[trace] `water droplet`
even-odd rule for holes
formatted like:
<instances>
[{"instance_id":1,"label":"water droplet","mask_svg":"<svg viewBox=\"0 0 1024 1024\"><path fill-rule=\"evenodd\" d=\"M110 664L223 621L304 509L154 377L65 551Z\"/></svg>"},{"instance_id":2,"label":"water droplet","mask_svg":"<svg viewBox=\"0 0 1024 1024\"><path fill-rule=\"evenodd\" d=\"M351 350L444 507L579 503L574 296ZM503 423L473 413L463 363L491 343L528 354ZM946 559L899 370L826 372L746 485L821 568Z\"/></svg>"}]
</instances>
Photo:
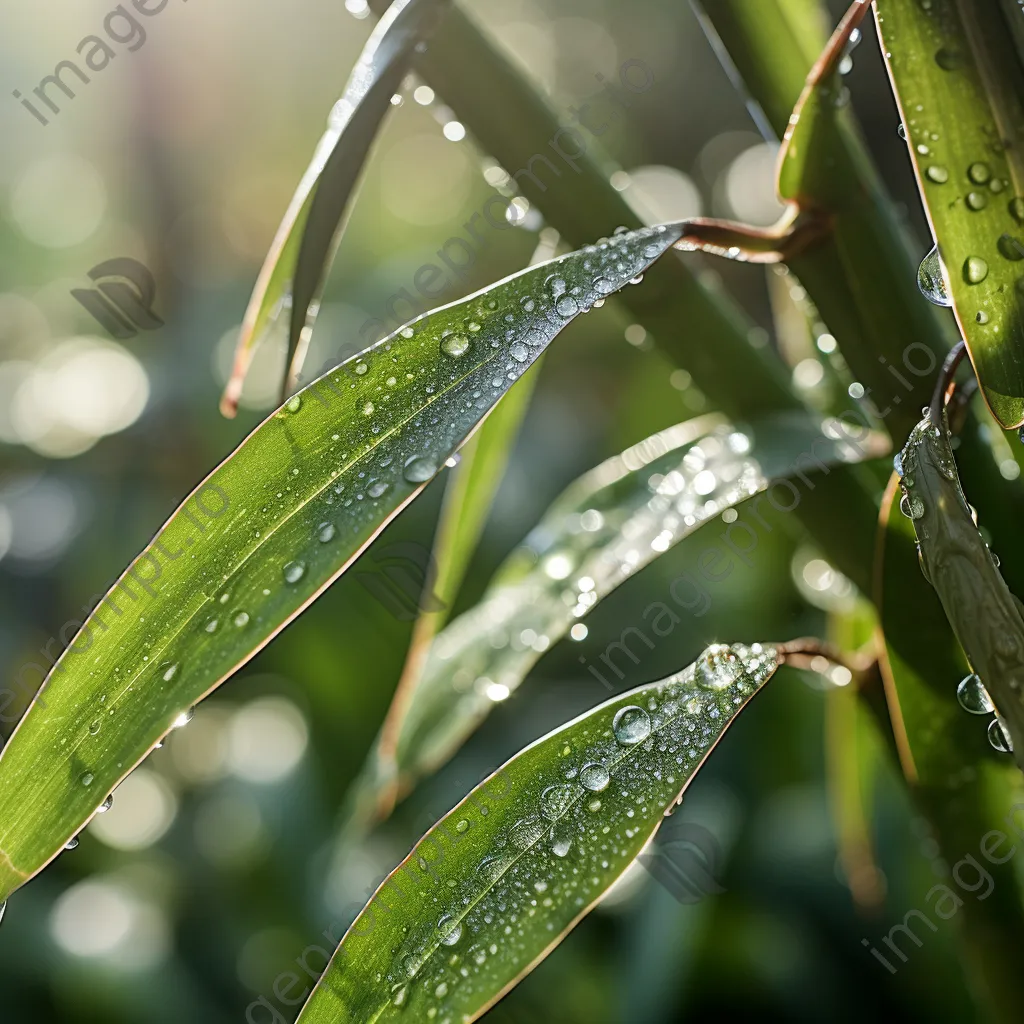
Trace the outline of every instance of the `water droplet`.
<instances>
[{"instance_id":1,"label":"water droplet","mask_svg":"<svg viewBox=\"0 0 1024 1024\"><path fill-rule=\"evenodd\" d=\"M601 800L595 796L587 805L588 809L592 812L596 812L601 809L602 804Z\"/></svg>"},{"instance_id":2,"label":"water droplet","mask_svg":"<svg viewBox=\"0 0 1024 1024\"><path fill-rule=\"evenodd\" d=\"M567 856L572 846L572 839L570 835L566 834L552 835L551 848L556 857L563 858Z\"/></svg>"},{"instance_id":3,"label":"water droplet","mask_svg":"<svg viewBox=\"0 0 1024 1024\"><path fill-rule=\"evenodd\" d=\"M963 275L966 282L973 285L979 284L984 281L988 274L989 269L987 263L983 258L975 256L969 256L966 260L963 267Z\"/></svg>"},{"instance_id":4,"label":"water droplet","mask_svg":"<svg viewBox=\"0 0 1024 1024\"><path fill-rule=\"evenodd\" d=\"M94 774L88 771L81 774L79 780L82 785L86 787L90 786L94 781Z\"/></svg>"},{"instance_id":5,"label":"water droplet","mask_svg":"<svg viewBox=\"0 0 1024 1024\"><path fill-rule=\"evenodd\" d=\"M634 705L630 705L620 709L615 715L612 724L613 735L618 742L623 745L630 746L641 742L649 736L651 729L651 723L649 715L641 708Z\"/></svg>"},{"instance_id":6,"label":"water droplet","mask_svg":"<svg viewBox=\"0 0 1024 1024\"><path fill-rule=\"evenodd\" d=\"M463 932L463 927L461 922L455 919L450 915L445 915L440 920L437 927L440 934L440 941L447 946L453 946L458 943L462 936Z\"/></svg>"},{"instance_id":7,"label":"water droplet","mask_svg":"<svg viewBox=\"0 0 1024 1024\"><path fill-rule=\"evenodd\" d=\"M1005 753L1010 753L1013 749L1013 745L1008 730L998 716L990 722L987 732L989 742L992 747L998 751Z\"/></svg>"},{"instance_id":8,"label":"water droplet","mask_svg":"<svg viewBox=\"0 0 1024 1024\"><path fill-rule=\"evenodd\" d=\"M89 734L95 736L100 732L101 728L101 724L100 720L96 720L89 725L88 730Z\"/></svg>"},{"instance_id":9,"label":"water droplet","mask_svg":"<svg viewBox=\"0 0 1024 1024\"><path fill-rule=\"evenodd\" d=\"M991 178L991 171L988 165L983 162L979 161L971 164L968 168L968 177L974 184L981 185L987 184Z\"/></svg>"},{"instance_id":10,"label":"water droplet","mask_svg":"<svg viewBox=\"0 0 1024 1024\"><path fill-rule=\"evenodd\" d=\"M296 395L291 398L288 401L285 405L285 410L290 413L296 413L301 409L302 403L302 399L300 395Z\"/></svg>"},{"instance_id":11,"label":"water droplet","mask_svg":"<svg viewBox=\"0 0 1024 1024\"><path fill-rule=\"evenodd\" d=\"M598 763L591 763L586 765L581 769L579 778L582 785L587 789L594 792L601 792L608 786L610 779L609 771L605 765Z\"/></svg>"},{"instance_id":12,"label":"water droplet","mask_svg":"<svg viewBox=\"0 0 1024 1024\"><path fill-rule=\"evenodd\" d=\"M907 136L904 124L900 123L897 130L900 138L906 140Z\"/></svg>"},{"instance_id":13,"label":"water droplet","mask_svg":"<svg viewBox=\"0 0 1024 1024\"><path fill-rule=\"evenodd\" d=\"M555 307L557 313L564 318L570 318L579 312L579 307L577 302L572 296L564 295L556 302Z\"/></svg>"},{"instance_id":14,"label":"water droplet","mask_svg":"<svg viewBox=\"0 0 1024 1024\"><path fill-rule=\"evenodd\" d=\"M956 692L959 703L965 710L973 714L987 714L992 712L994 708L988 693L977 674L972 674L965 677L959 684Z\"/></svg>"},{"instance_id":15,"label":"water droplet","mask_svg":"<svg viewBox=\"0 0 1024 1024\"><path fill-rule=\"evenodd\" d=\"M73 837L66 843L64 849L69 851L75 849L79 846L80 842L79 837Z\"/></svg>"},{"instance_id":16,"label":"water droplet","mask_svg":"<svg viewBox=\"0 0 1024 1024\"><path fill-rule=\"evenodd\" d=\"M318 538L321 543L328 543L336 536L336 529L333 523L325 522L319 525L317 529L317 534Z\"/></svg>"},{"instance_id":17,"label":"water droplet","mask_svg":"<svg viewBox=\"0 0 1024 1024\"><path fill-rule=\"evenodd\" d=\"M185 726L192 720L195 714L195 706L188 708L177 716L172 724L172 728L177 729L183 728Z\"/></svg>"},{"instance_id":18,"label":"water droplet","mask_svg":"<svg viewBox=\"0 0 1024 1024\"><path fill-rule=\"evenodd\" d=\"M448 987L447 983L442 981L435 988L434 993L436 997L442 998L448 993Z\"/></svg>"},{"instance_id":19,"label":"water droplet","mask_svg":"<svg viewBox=\"0 0 1024 1024\"><path fill-rule=\"evenodd\" d=\"M983 325L989 323L989 315L984 311L979 311L976 315L975 319L977 323Z\"/></svg>"},{"instance_id":20,"label":"water droplet","mask_svg":"<svg viewBox=\"0 0 1024 1024\"><path fill-rule=\"evenodd\" d=\"M111 793L97 809L96 813L98 814L107 812L113 806L113 796Z\"/></svg>"},{"instance_id":21,"label":"water droplet","mask_svg":"<svg viewBox=\"0 0 1024 1024\"><path fill-rule=\"evenodd\" d=\"M437 462L429 456L422 455L412 457L406 461L403 472L404 478L410 483L422 483L428 481L438 472Z\"/></svg>"},{"instance_id":22,"label":"water droplet","mask_svg":"<svg viewBox=\"0 0 1024 1024\"><path fill-rule=\"evenodd\" d=\"M250 619L249 614L243 610L236 612L233 618L234 625L240 628L246 626Z\"/></svg>"},{"instance_id":23,"label":"water droplet","mask_svg":"<svg viewBox=\"0 0 1024 1024\"><path fill-rule=\"evenodd\" d=\"M918 273L918 285L921 292L928 300L937 305L947 307L952 307L952 301L946 283L946 274L936 245L925 257L920 265Z\"/></svg>"},{"instance_id":24,"label":"water droplet","mask_svg":"<svg viewBox=\"0 0 1024 1024\"><path fill-rule=\"evenodd\" d=\"M283 568L283 575L286 582L290 584L295 584L301 580L305 572L305 564L299 561L292 561L287 563Z\"/></svg>"},{"instance_id":25,"label":"water droplet","mask_svg":"<svg viewBox=\"0 0 1024 1024\"><path fill-rule=\"evenodd\" d=\"M1024 244L1018 239L1005 232L1000 238L997 244L998 249L1003 257L1012 261L1019 261L1024 258Z\"/></svg>"},{"instance_id":26,"label":"water droplet","mask_svg":"<svg viewBox=\"0 0 1024 1024\"><path fill-rule=\"evenodd\" d=\"M595 291L601 295L608 295L615 291L615 286L613 282L604 277L597 277L594 281L593 286Z\"/></svg>"},{"instance_id":27,"label":"water droplet","mask_svg":"<svg viewBox=\"0 0 1024 1024\"><path fill-rule=\"evenodd\" d=\"M563 784L558 784L546 788L541 794L540 803L541 812L547 819L556 819L567 810L572 800L573 790L571 786Z\"/></svg>"},{"instance_id":28,"label":"water droplet","mask_svg":"<svg viewBox=\"0 0 1024 1024\"><path fill-rule=\"evenodd\" d=\"M387 491L389 484L384 481L375 481L368 486L367 492L370 497L375 498L379 497Z\"/></svg>"},{"instance_id":29,"label":"water droplet","mask_svg":"<svg viewBox=\"0 0 1024 1024\"><path fill-rule=\"evenodd\" d=\"M532 816L515 822L510 831L509 837L512 844L520 849L524 849L532 845L540 839L547 829L547 825L538 817Z\"/></svg>"},{"instance_id":30,"label":"water droplet","mask_svg":"<svg viewBox=\"0 0 1024 1024\"><path fill-rule=\"evenodd\" d=\"M363 362L360 362L355 365L354 371L357 375L361 376L366 374L368 370L367 364Z\"/></svg>"},{"instance_id":31,"label":"water droplet","mask_svg":"<svg viewBox=\"0 0 1024 1024\"><path fill-rule=\"evenodd\" d=\"M469 340L465 335L457 334L451 334L442 339L440 347L443 353L453 358L458 358L464 355L468 351L470 344Z\"/></svg>"},{"instance_id":32,"label":"water droplet","mask_svg":"<svg viewBox=\"0 0 1024 1024\"><path fill-rule=\"evenodd\" d=\"M985 208L987 204L987 198L985 194L977 191L972 191L967 196L965 201L967 206L974 211L979 211Z\"/></svg>"},{"instance_id":33,"label":"water droplet","mask_svg":"<svg viewBox=\"0 0 1024 1024\"><path fill-rule=\"evenodd\" d=\"M206 632L213 634L218 628L219 626L219 619L213 618L207 622L204 628Z\"/></svg>"},{"instance_id":34,"label":"water droplet","mask_svg":"<svg viewBox=\"0 0 1024 1024\"><path fill-rule=\"evenodd\" d=\"M162 680L166 682L172 681L178 672L179 667L178 663L165 663L158 668L159 673L160 672Z\"/></svg>"},{"instance_id":35,"label":"water droplet","mask_svg":"<svg viewBox=\"0 0 1024 1024\"><path fill-rule=\"evenodd\" d=\"M925 510L923 502L919 497L915 496L912 498L909 494L905 493L901 496L900 507L900 511L908 518L915 520L923 517Z\"/></svg>"},{"instance_id":36,"label":"water droplet","mask_svg":"<svg viewBox=\"0 0 1024 1024\"><path fill-rule=\"evenodd\" d=\"M400 983L393 986L391 990L391 996L393 1004L398 1007L403 1006L406 1000L408 992L408 984Z\"/></svg>"},{"instance_id":37,"label":"water droplet","mask_svg":"<svg viewBox=\"0 0 1024 1024\"><path fill-rule=\"evenodd\" d=\"M523 296L520 301L522 308L527 312L532 312L535 308L535 302L530 296Z\"/></svg>"},{"instance_id":38,"label":"water droplet","mask_svg":"<svg viewBox=\"0 0 1024 1024\"><path fill-rule=\"evenodd\" d=\"M469 826L469 821L466 819L460 819L456 824L455 828L458 833L464 833L468 830Z\"/></svg>"},{"instance_id":39,"label":"water droplet","mask_svg":"<svg viewBox=\"0 0 1024 1024\"><path fill-rule=\"evenodd\" d=\"M925 176L932 182L938 184L944 184L948 182L949 176L948 170L944 166L938 165L930 165L925 172Z\"/></svg>"},{"instance_id":40,"label":"water droplet","mask_svg":"<svg viewBox=\"0 0 1024 1024\"><path fill-rule=\"evenodd\" d=\"M712 690L724 690L734 683L742 673L742 664L728 645L716 644L710 646L702 653L695 666L695 680L699 685Z\"/></svg>"},{"instance_id":41,"label":"water droplet","mask_svg":"<svg viewBox=\"0 0 1024 1024\"><path fill-rule=\"evenodd\" d=\"M526 345L521 342L515 342L510 348L509 353L513 359L519 362L525 362L529 357L529 351Z\"/></svg>"},{"instance_id":42,"label":"water droplet","mask_svg":"<svg viewBox=\"0 0 1024 1024\"><path fill-rule=\"evenodd\" d=\"M1020 223L1024 223L1024 198L1016 197L1009 203L1009 210L1014 219Z\"/></svg>"},{"instance_id":43,"label":"water droplet","mask_svg":"<svg viewBox=\"0 0 1024 1024\"><path fill-rule=\"evenodd\" d=\"M375 409L374 402L368 401L362 406L362 413L367 416L372 415Z\"/></svg>"}]
</instances>

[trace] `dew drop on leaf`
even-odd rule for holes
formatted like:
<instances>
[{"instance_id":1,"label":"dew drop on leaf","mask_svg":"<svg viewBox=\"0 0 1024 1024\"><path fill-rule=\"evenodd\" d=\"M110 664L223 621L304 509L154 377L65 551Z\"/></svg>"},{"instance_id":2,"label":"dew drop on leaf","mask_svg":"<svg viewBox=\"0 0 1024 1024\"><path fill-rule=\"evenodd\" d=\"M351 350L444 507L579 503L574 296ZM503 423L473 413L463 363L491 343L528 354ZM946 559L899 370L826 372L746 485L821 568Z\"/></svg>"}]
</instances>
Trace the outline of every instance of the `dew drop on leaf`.
<instances>
[{"instance_id":1,"label":"dew drop on leaf","mask_svg":"<svg viewBox=\"0 0 1024 1024\"><path fill-rule=\"evenodd\" d=\"M440 346L442 353L453 358L458 358L466 354L469 348L469 340L465 335L457 334L452 334L443 338Z\"/></svg>"},{"instance_id":2,"label":"dew drop on leaf","mask_svg":"<svg viewBox=\"0 0 1024 1024\"><path fill-rule=\"evenodd\" d=\"M548 786L542 793L540 801L542 814L549 819L555 819L565 812L572 800L573 790L571 786L563 784Z\"/></svg>"},{"instance_id":3,"label":"dew drop on leaf","mask_svg":"<svg viewBox=\"0 0 1024 1024\"><path fill-rule=\"evenodd\" d=\"M617 742L627 747L641 742L647 738L651 731L651 723L649 715L641 708L634 705L630 705L620 709L615 715L612 724L613 733Z\"/></svg>"},{"instance_id":4,"label":"dew drop on leaf","mask_svg":"<svg viewBox=\"0 0 1024 1024\"><path fill-rule=\"evenodd\" d=\"M305 564L299 561L292 561L287 563L283 568L283 575L286 582L290 584L294 584L300 581L304 575L305 571Z\"/></svg>"},{"instance_id":5,"label":"dew drop on leaf","mask_svg":"<svg viewBox=\"0 0 1024 1024\"><path fill-rule=\"evenodd\" d=\"M989 742L992 747L999 752L1008 753L1012 752L1013 748L1012 742L1008 731L1000 719L997 717L990 722L987 732Z\"/></svg>"},{"instance_id":6,"label":"dew drop on leaf","mask_svg":"<svg viewBox=\"0 0 1024 1024\"><path fill-rule=\"evenodd\" d=\"M974 285L979 284L985 280L988 275L989 269L987 262L983 258L976 256L969 256L964 263L963 272L964 278L967 283Z\"/></svg>"},{"instance_id":7,"label":"dew drop on leaf","mask_svg":"<svg viewBox=\"0 0 1024 1024\"><path fill-rule=\"evenodd\" d=\"M333 523L325 522L319 525L317 529L317 534L318 538L321 543L328 543L336 536L336 529Z\"/></svg>"},{"instance_id":8,"label":"dew drop on leaf","mask_svg":"<svg viewBox=\"0 0 1024 1024\"><path fill-rule=\"evenodd\" d=\"M594 792L601 792L608 786L610 779L609 770L601 763L591 763L584 766L580 772L580 782L587 789Z\"/></svg>"},{"instance_id":9,"label":"dew drop on leaf","mask_svg":"<svg viewBox=\"0 0 1024 1024\"><path fill-rule=\"evenodd\" d=\"M90 786L94 782L94 777L93 773L87 771L82 773L79 780L82 785L86 787Z\"/></svg>"},{"instance_id":10,"label":"dew drop on leaf","mask_svg":"<svg viewBox=\"0 0 1024 1024\"><path fill-rule=\"evenodd\" d=\"M912 498L909 494L904 493L900 502L900 510L904 516L913 520L919 519L923 516L925 511L923 501L916 496Z\"/></svg>"},{"instance_id":11,"label":"dew drop on leaf","mask_svg":"<svg viewBox=\"0 0 1024 1024\"><path fill-rule=\"evenodd\" d=\"M944 184L948 182L949 176L948 170L944 167L940 165L931 165L926 169L925 174L928 180L936 184Z\"/></svg>"},{"instance_id":12,"label":"dew drop on leaf","mask_svg":"<svg viewBox=\"0 0 1024 1024\"><path fill-rule=\"evenodd\" d=\"M453 946L457 944L461 938L463 933L463 927L460 921L456 920L450 915L445 915L440 920L437 925L441 942L447 946Z\"/></svg>"},{"instance_id":13,"label":"dew drop on leaf","mask_svg":"<svg viewBox=\"0 0 1024 1024\"><path fill-rule=\"evenodd\" d=\"M407 460L404 466L403 475L408 482L415 483L422 483L428 481L438 472L437 462L429 456L417 455Z\"/></svg>"},{"instance_id":14,"label":"dew drop on leaf","mask_svg":"<svg viewBox=\"0 0 1024 1024\"><path fill-rule=\"evenodd\" d=\"M946 285L945 270L936 245L925 257L920 265L918 273L918 285L921 292L928 300L937 305L947 307L952 307L952 300Z\"/></svg>"},{"instance_id":15,"label":"dew drop on leaf","mask_svg":"<svg viewBox=\"0 0 1024 1024\"><path fill-rule=\"evenodd\" d=\"M977 674L972 674L965 677L959 684L957 688L957 698L961 706L967 711L973 714L987 714L993 711L994 707L989 695L982 682Z\"/></svg>"}]
</instances>

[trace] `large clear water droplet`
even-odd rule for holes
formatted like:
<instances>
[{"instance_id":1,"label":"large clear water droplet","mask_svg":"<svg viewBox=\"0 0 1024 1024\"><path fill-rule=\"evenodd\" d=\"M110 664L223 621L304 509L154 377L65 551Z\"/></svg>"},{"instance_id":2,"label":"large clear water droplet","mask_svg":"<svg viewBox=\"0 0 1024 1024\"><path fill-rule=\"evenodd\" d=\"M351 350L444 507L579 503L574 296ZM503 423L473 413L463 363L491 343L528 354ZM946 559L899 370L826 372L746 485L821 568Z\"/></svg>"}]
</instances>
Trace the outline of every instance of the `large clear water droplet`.
<instances>
[{"instance_id":1,"label":"large clear water droplet","mask_svg":"<svg viewBox=\"0 0 1024 1024\"><path fill-rule=\"evenodd\" d=\"M80 775L79 780L82 785L86 787L91 786L95 778L93 773L86 771Z\"/></svg>"},{"instance_id":2,"label":"large clear water droplet","mask_svg":"<svg viewBox=\"0 0 1024 1024\"><path fill-rule=\"evenodd\" d=\"M336 528L333 523L325 522L319 525L317 529L317 534L318 538L321 543L328 543L336 536Z\"/></svg>"},{"instance_id":3,"label":"large clear water droplet","mask_svg":"<svg viewBox=\"0 0 1024 1024\"><path fill-rule=\"evenodd\" d=\"M195 713L195 708L194 706L187 709L176 717L172 725L172 728L177 729L183 728L185 726L191 721Z\"/></svg>"},{"instance_id":4,"label":"large clear water droplet","mask_svg":"<svg viewBox=\"0 0 1024 1024\"><path fill-rule=\"evenodd\" d=\"M965 677L959 684L957 690L957 698L961 706L967 711L973 714L988 714L994 710L994 706L988 693L981 680L977 674L972 674Z\"/></svg>"},{"instance_id":5,"label":"large clear water droplet","mask_svg":"<svg viewBox=\"0 0 1024 1024\"><path fill-rule=\"evenodd\" d=\"M608 785L610 781L610 775L606 766L598 763L591 763L584 766L580 772L579 778L582 785L587 789L594 792L603 791Z\"/></svg>"},{"instance_id":6,"label":"large clear water droplet","mask_svg":"<svg viewBox=\"0 0 1024 1024\"><path fill-rule=\"evenodd\" d=\"M453 946L458 943L463 933L463 928L462 923L454 918L450 915L444 915L438 923L438 928L440 940L445 946Z\"/></svg>"},{"instance_id":7,"label":"large clear water droplet","mask_svg":"<svg viewBox=\"0 0 1024 1024\"><path fill-rule=\"evenodd\" d=\"M1008 731L1000 718L996 717L989 724L987 733L989 742L992 747L998 751L1005 753L1009 753L1013 751L1013 745Z\"/></svg>"},{"instance_id":8,"label":"large clear water droplet","mask_svg":"<svg viewBox=\"0 0 1024 1024\"><path fill-rule=\"evenodd\" d=\"M97 813L105 813L113 806L113 796L111 793L97 809Z\"/></svg>"},{"instance_id":9,"label":"large clear water droplet","mask_svg":"<svg viewBox=\"0 0 1024 1024\"><path fill-rule=\"evenodd\" d=\"M458 358L464 355L468 351L470 344L468 337L461 334L451 334L442 339L440 347L443 353L453 358Z\"/></svg>"},{"instance_id":10,"label":"large clear water droplet","mask_svg":"<svg viewBox=\"0 0 1024 1024\"><path fill-rule=\"evenodd\" d=\"M293 561L287 563L283 568L283 575L286 582L290 584L294 584L300 581L305 572L305 564L299 561Z\"/></svg>"},{"instance_id":11,"label":"large clear water droplet","mask_svg":"<svg viewBox=\"0 0 1024 1024\"><path fill-rule=\"evenodd\" d=\"M620 709L615 715L612 724L613 733L617 742L626 746L638 744L647 738L651 731L651 723L649 715L641 707L630 705Z\"/></svg>"},{"instance_id":12,"label":"large clear water droplet","mask_svg":"<svg viewBox=\"0 0 1024 1024\"><path fill-rule=\"evenodd\" d=\"M973 285L980 284L987 278L989 271L988 263L982 258L977 256L969 256L965 261L963 269L963 275L966 282Z\"/></svg>"},{"instance_id":13,"label":"large clear water droplet","mask_svg":"<svg viewBox=\"0 0 1024 1024\"><path fill-rule=\"evenodd\" d=\"M925 256L920 265L918 273L918 285L923 295L930 301L937 305L947 307L952 307L952 300L946 285L946 276L945 269L936 246Z\"/></svg>"},{"instance_id":14,"label":"large clear water droplet","mask_svg":"<svg viewBox=\"0 0 1024 1024\"><path fill-rule=\"evenodd\" d=\"M428 481L438 472L437 462L429 456L423 455L411 457L404 465L403 475L408 482L415 483L422 483Z\"/></svg>"},{"instance_id":15,"label":"large clear water droplet","mask_svg":"<svg viewBox=\"0 0 1024 1024\"><path fill-rule=\"evenodd\" d=\"M579 312L579 307L577 302L572 296L564 295L556 302L555 307L557 313L564 318L570 318Z\"/></svg>"},{"instance_id":16,"label":"large clear water droplet","mask_svg":"<svg viewBox=\"0 0 1024 1024\"><path fill-rule=\"evenodd\" d=\"M703 652L695 666L695 680L699 685L712 690L725 690L742 674L742 664L727 645L713 644Z\"/></svg>"}]
</instances>

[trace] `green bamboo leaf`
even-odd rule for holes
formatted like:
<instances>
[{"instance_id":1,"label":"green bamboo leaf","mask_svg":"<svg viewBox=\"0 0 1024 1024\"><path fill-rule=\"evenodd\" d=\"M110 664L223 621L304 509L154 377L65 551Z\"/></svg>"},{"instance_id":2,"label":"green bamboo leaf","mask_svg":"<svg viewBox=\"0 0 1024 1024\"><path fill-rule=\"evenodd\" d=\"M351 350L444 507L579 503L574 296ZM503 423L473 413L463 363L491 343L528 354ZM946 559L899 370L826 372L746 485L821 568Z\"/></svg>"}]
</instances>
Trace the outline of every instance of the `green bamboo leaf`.
<instances>
[{"instance_id":1,"label":"green bamboo leaf","mask_svg":"<svg viewBox=\"0 0 1024 1024\"><path fill-rule=\"evenodd\" d=\"M1021 318L1024 272L1024 71L1000 6L990 0L878 0L878 22L912 160L943 266L932 266L933 297L953 307L962 336L966 341L987 404L1004 428L1024 423L1024 325Z\"/></svg>"},{"instance_id":2,"label":"green bamboo leaf","mask_svg":"<svg viewBox=\"0 0 1024 1024\"><path fill-rule=\"evenodd\" d=\"M421 777L449 759L499 702L511 696L546 649L568 634L602 598L705 523L786 476L800 476L813 488L834 465L885 454L889 445L882 435L866 432L853 438L833 420L817 426L802 417L778 415L739 430L716 414L679 424L643 441L579 478L558 498L520 548L499 569L480 603L449 624L431 645L415 687L389 715L387 728L350 800L353 823L365 821L368 806L390 804L380 794L407 791ZM608 689L612 685L594 668ZM665 605L664 616L675 614ZM806 477L817 470L818 480Z\"/></svg>"},{"instance_id":3,"label":"green bamboo leaf","mask_svg":"<svg viewBox=\"0 0 1024 1024\"><path fill-rule=\"evenodd\" d=\"M621 235L530 269L415 321L310 384L264 422L194 491L91 614L81 631L58 661L0 757L0 901L49 862L91 817L108 794L194 705L250 658L340 574L393 516L422 489L492 407L569 322L641 273L679 238L679 226L663 226Z\"/></svg>"},{"instance_id":4,"label":"green bamboo leaf","mask_svg":"<svg viewBox=\"0 0 1024 1024\"><path fill-rule=\"evenodd\" d=\"M1019 804L1019 774L1010 760L989 747L983 724L960 708L956 697L957 683L969 671L961 649L947 621L940 600L919 569L913 522L900 512L898 478L894 475L883 501L876 569L876 599L885 640L881 663L888 704L902 767L917 803L930 822L943 859L952 866L968 854L976 856L983 840L993 828L1009 832L1008 816L1014 803ZM958 916L964 955L975 985L997 1021L1017 1022L1024 999L1024 979L1016 953L1024 926L1022 891L1012 863L986 863L1000 898L991 900L965 900ZM931 919L942 889L933 886L920 908Z\"/></svg>"},{"instance_id":5,"label":"green bamboo leaf","mask_svg":"<svg viewBox=\"0 0 1024 1024\"><path fill-rule=\"evenodd\" d=\"M330 113L329 124L290 203L260 273L244 317L236 351L235 363L220 406L225 415L234 416L255 347L272 331L287 324L286 390L297 376L305 352L299 344L316 319L324 284L343 230L343 220L362 169L393 96L407 72L413 48L429 35L450 0L394 0L375 28L351 74L343 94Z\"/></svg>"},{"instance_id":6,"label":"green bamboo leaf","mask_svg":"<svg viewBox=\"0 0 1024 1024\"><path fill-rule=\"evenodd\" d=\"M1012 748L1018 764L1024 770L1024 621L1020 601L1010 592L998 568L999 561L982 536L962 490L950 441L948 424L944 413L938 424L927 415L914 430L896 462L903 492L901 507L911 519L918 540L922 571L934 588L975 675L965 680L961 698L975 711L986 713L994 706L998 713L988 730L994 744Z\"/></svg>"},{"instance_id":7,"label":"green bamboo leaf","mask_svg":"<svg viewBox=\"0 0 1024 1024\"><path fill-rule=\"evenodd\" d=\"M784 657L779 648L757 645L712 646L682 672L609 701L527 747L477 787L419 841L405 861L389 875L353 923L298 1018L298 1024L335 1024L339 1021L445 1020L467 1022L476 1019L556 946L639 855L723 733L753 694L772 676Z\"/></svg>"}]
</instances>

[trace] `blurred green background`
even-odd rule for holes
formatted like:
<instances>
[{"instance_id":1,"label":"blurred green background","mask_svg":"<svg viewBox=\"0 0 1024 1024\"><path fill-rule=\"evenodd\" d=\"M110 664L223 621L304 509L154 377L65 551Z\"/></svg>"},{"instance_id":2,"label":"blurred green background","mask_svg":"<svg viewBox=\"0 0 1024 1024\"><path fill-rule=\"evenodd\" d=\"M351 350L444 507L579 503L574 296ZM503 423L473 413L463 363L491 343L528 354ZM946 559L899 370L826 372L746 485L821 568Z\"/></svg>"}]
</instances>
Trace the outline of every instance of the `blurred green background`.
<instances>
[{"instance_id":1,"label":"blurred green background","mask_svg":"<svg viewBox=\"0 0 1024 1024\"><path fill-rule=\"evenodd\" d=\"M175 0L143 22L147 37L132 53L124 44L45 128L17 101L101 26L112 5L88 0L55 0L0 9L4 94L0 112L0 654L6 682L123 569L197 480L226 455L273 405L282 352L261 353L234 423L216 412L236 333L259 266L336 97L374 22L361 1ZM340 803L378 728L399 672L409 631L350 574L211 699L119 789L113 808L12 901L0 930L0 1020L8 1023L290 1021L297 1012L274 993L275 982L329 926L343 924L428 825L480 778L529 741L605 697L577 660L601 652L706 546L699 535L636 576L589 615L586 640L558 644L453 762L411 797L358 857L339 868L331 853ZM769 688L727 736L677 814L707 827L722 845L721 893L685 907L638 870L490 1015L497 1021L670 1021L715 1015L763 1021L974 1020L949 921L892 976L864 948L917 905L934 878L936 847L910 807L894 763L853 701L790 672ZM772 176L775 147L762 141L685 3L663 0L475 0L466 6L568 118L630 59L645 63L656 83L613 117L601 141L626 172L613 181L652 220L711 214L769 224L777 215ZM458 607L472 605L496 567L566 484L612 452L706 408L703 397L614 302L568 329L546 359L530 412ZM503 174L421 81L407 81L376 146L333 274L307 364L312 369L360 347L358 331L478 209ZM670 673L713 640L773 640L826 630L825 606L853 601L801 538L776 532L762 543L755 565L712 587L712 608L629 667L622 688ZM70 294L103 259L134 257L155 273L162 328L114 343ZM890 189L903 201L923 254L930 248L871 27L846 80ZM854 886L881 899L855 901L840 861L826 729L856 735L877 863ZM446 302L524 266L545 222L524 200L515 229L489 232L468 280L440 297ZM785 291L774 272L692 257L696 270L734 294L776 345L769 291ZM429 544L445 481L443 476L376 541ZM790 354L797 386L811 392L828 384L800 353Z\"/></svg>"}]
</instances>

